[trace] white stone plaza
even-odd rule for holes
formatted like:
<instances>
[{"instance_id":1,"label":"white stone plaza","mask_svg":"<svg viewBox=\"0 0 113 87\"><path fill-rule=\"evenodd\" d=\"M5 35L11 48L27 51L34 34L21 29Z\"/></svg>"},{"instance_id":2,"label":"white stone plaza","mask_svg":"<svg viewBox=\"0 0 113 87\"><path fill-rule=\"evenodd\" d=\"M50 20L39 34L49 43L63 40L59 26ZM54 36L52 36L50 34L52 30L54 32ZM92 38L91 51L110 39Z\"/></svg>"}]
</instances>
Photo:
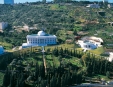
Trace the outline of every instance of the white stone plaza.
<instances>
[{"instance_id":1,"label":"white stone plaza","mask_svg":"<svg viewBox=\"0 0 113 87\"><path fill-rule=\"evenodd\" d=\"M22 48L25 48L33 46L43 46L52 45L56 44L56 38L58 38L54 35L51 35L46 33L42 30L40 31L36 34L27 35L26 39L27 37L27 43L24 43L22 44Z\"/></svg>"}]
</instances>

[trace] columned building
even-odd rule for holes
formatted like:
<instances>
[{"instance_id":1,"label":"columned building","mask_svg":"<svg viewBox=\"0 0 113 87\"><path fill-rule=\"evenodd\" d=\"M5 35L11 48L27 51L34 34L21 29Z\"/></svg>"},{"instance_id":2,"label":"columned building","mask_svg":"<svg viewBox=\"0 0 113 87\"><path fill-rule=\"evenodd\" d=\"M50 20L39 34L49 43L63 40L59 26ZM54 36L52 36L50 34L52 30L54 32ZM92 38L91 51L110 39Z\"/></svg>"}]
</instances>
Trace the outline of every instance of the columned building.
<instances>
[{"instance_id":1,"label":"columned building","mask_svg":"<svg viewBox=\"0 0 113 87\"><path fill-rule=\"evenodd\" d=\"M46 33L43 31L39 31L37 34L27 35L27 43L23 43L22 46L22 48L25 48L33 46L43 46L52 45L56 44L56 38L58 38L54 35L51 35Z\"/></svg>"}]
</instances>

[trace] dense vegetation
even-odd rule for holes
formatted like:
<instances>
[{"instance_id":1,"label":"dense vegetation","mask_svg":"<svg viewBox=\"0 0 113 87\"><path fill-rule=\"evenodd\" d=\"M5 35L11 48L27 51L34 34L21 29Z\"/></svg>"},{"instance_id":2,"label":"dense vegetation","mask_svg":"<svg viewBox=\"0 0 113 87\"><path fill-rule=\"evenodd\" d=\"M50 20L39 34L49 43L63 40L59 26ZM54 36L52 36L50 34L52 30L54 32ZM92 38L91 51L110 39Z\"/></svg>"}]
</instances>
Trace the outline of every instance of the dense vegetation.
<instances>
[{"instance_id":1,"label":"dense vegetation","mask_svg":"<svg viewBox=\"0 0 113 87\"><path fill-rule=\"evenodd\" d=\"M3 80L3 87L47 87L45 86L52 87L63 87L75 84L79 84L83 82L84 82L86 77L93 76L98 74L105 75L109 78L111 77L113 70L112 68L113 64L112 62L110 62L104 58L100 57L102 56L97 56L93 54L87 53L82 52L75 49L71 49L59 47L56 47L52 49L50 48L46 48L45 51L45 55L44 57L46 61L46 65L47 67L45 68L42 54L41 49L41 48L34 47L34 48L23 49L23 50L13 52L13 53L2 55L0 56L1 58L1 63L0 70L1 68L3 72L5 68L6 69L5 74ZM100 81L101 77L99 77L96 79ZM6 67L7 65L7 69Z\"/></svg>"},{"instance_id":2,"label":"dense vegetation","mask_svg":"<svg viewBox=\"0 0 113 87\"><path fill-rule=\"evenodd\" d=\"M57 40L58 44L60 44L65 43L67 39L71 39L73 47L66 46L69 48L65 48L65 46L59 47L56 46L45 49L46 51L44 58L45 58L47 67L47 72L45 72L44 62L42 56L41 50L38 46L38 48L31 48L19 50L11 53L7 53L3 55L0 55L0 69L3 73L5 71L3 80L3 84L1 83L3 87L47 87L45 86L52 87L63 87L75 84L79 84L85 81L85 77L91 77L99 74L107 76L109 79L112 75L113 69L112 70L113 63L108 61L108 60L103 57L93 54L92 54L88 51L89 52L85 52L78 50L77 50L75 42L75 36L81 36L81 37L86 35L90 36L95 35L98 37L100 37L104 40L103 47L103 48L108 49L112 48L112 45L108 45L108 44L112 44L113 36L112 26L108 25L107 21L108 22L111 22L113 20L112 16L113 12L112 8L108 9L104 6L101 6L101 8L88 8L84 7L91 2L84 2L62 3L56 3L60 0L55 0L55 4L51 3L51 4L34 3L18 4L13 6L9 5L0 5L0 21L8 22L9 26L5 29L3 33L1 31L0 36L0 44L4 46L4 48L9 49L13 47L21 45L24 42L26 42L26 35L30 34L34 34L38 32L42 27L46 28L45 32L52 34L56 34L58 38ZM28 32L20 29L25 25L27 25L30 27L35 27L38 29L31 30ZM105 16L98 12L100 11L105 11ZM81 31L85 32L83 34L79 34L80 30ZM96 80L100 80L100 76L99 78ZM3 74L0 74L2 76L3 78Z\"/></svg>"},{"instance_id":3,"label":"dense vegetation","mask_svg":"<svg viewBox=\"0 0 113 87\"><path fill-rule=\"evenodd\" d=\"M108 45L106 44L111 44L112 34L112 26L108 25L107 22L112 22L113 18L111 17L113 13L112 8L108 9L107 8L102 6L101 2L100 1L101 8L96 8L98 9L92 8L88 8L84 7L89 3L92 3L90 2L78 2L68 3L44 4L40 3L36 2L38 3L19 4L13 6L9 5L0 5L0 21L8 22L9 25L7 29L2 33L0 33L0 39L1 45L3 45L6 49L10 49L14 46L18 46L22 44L24 42L26 42L26 35L28 34L37 33L40 29L41 31L42 27L46 28L45 32L52 34L56 34L58 37L58 42L61 43L65 43L66 39L70 39L74 40L74 36L81 31L88 32L87 36L88 35L92 35L97 34L97 36L102 38L104 41L106 46ZM26 25L30 27L36 28L35 30L31 30L28 32L25 31L20 29L25 25ZM98 12L100 11L104 11L105 12L105 16L103 16L99 13ZM70 31L73 33L68 33L68 31Z\"/></svg>"}]
</instances>

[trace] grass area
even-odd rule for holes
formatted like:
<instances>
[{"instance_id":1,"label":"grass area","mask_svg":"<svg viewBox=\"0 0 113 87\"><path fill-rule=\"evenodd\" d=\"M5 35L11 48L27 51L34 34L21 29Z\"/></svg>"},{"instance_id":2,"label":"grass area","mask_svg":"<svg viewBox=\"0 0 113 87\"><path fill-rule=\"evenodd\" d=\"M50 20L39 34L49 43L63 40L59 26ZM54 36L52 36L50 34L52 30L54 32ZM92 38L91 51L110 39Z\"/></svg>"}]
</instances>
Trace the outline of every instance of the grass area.
<instances>
[{"instance_id":1,"label":"grass area","mask_svg":"<svg viewBox=\"0 0 113 87\"><path fill-rule=\"evenodd\" d=\"M72 57L68 58L64 57L65 58L62 58L61 62L64 64L70 63L79 67L83 67L82 66L80 62L80 59L76 58L77 57ZM49 67L50 65L53 66L53 65L57 68L60 64L59 57L52 56L50 55L46 55L46 59L47 65L49 62Z\"/></svg>"},{"instance_id":2,"label":"grass area","mask_svg":"<svg viewBox=\"0 0 113 87\"><path fill-rule=\"evenodd\" d=\"M0 87L1 87L1 86L3 82L3 80L4 74L0 72Z\"/></svg>"},{"instance_id":3,"label":"grass area","mask_svg":"<svg viewBox=\"0 0 113 87\"><path fill-rule=\"evenodd\" d=\"M61 10L66 9L66 6L63 6L62 4L62 6L58 4L53 4L55 5L49 5L51 6L50 9L51 10L60 10L63 9Z\"/></svg>"},{"instance_id":4,"label":"grass area","mask_svg":"<svg viewBox=\"0 0 113 87\"><path fill-rule=\"evenodd\" d=\"M99 48L93 50L89 50L89 52L99 55L103 53L104 53L104 48L103 47L99 47Z\"/></svg>"},{"instance_id":5,"label":"grass area","mask_svg":"<svg viewBox=\"0 0 113 87\"><path fill-rule=\"evenodd\" d=\"M76 58L77 57L73 57L69 59L67 58L63 58L63 62L67 63L70 62L70 63L79 67L83 67L82 66L80 62L80 59Z\"/></svg>"},{"instance_id":6,"label":"grass area","mask_svg":"<svg viewBox=\"0 0 113 87\"><path fill-rule=\"evenodd\" d=\"M12 48L12 44L4 42L0 42L0 46L1 45L7 50L11 49Z\"/></svg>"},{"instance_id":7,"label":"grass area","mask_svg":"<svg viewBox=\"0 0 113 87\"><path fill-rule=\"evenodd\" d=\"M46 63L48 67L51 66L53 66L53 60L51 56L52 55L46 55Z\"/></svg>"},{"instance_id":8,"label":"grass area","mask_svg":"<svg viewBox=\"0 0 113 87\"><path fill-rule=\"evenodd\" d=\"M74 45L75 44L61 44L59 45L49 46L45 47L45 49L46 51L49 47L51 50L54 49L56 47L62 47L64 50L66 48L73 49Z\"/></svg>"},{"instance_id":9,"label":"grass area","mask_svg":"<svg viewBox=\"0 0 113 87\"><path fill-rule=\"evenodd\" d=\"M103 46L96 49L92 50L87 50L87 52L88 52L99 55L105 52L104 51L104 50ZM77 50L82 51L82 48L77 48Z\"/></svg>"},{"instance_id":10,"label":"grass area","mask_svg":"<svg viewBox=\"0 0 113 87\"><path fill-rule=\"evenodd\" d=\"M60 64L60 63L58 59L58 57L54 57L53 62L54 60L54 66L58 67Z\"/></svg>"},{"instance_id":11,"label":"grass area","mask_svg":"<svg viewBox=\"0 0 113 87\"><path fill-rule=\"evenodd\" d=\"M98 78L108 81L109 81L111 80L104 75L96 74L98 75L94 75L94 76L90 78L94 79L98 79Z\"/></svg>"},{"instance_id":12,"label":"grass area","mask_svg":"<svg viewBox=\"0 0 113 87\"><path fill-rule=\"evenodd\" d=\"M36 57L29 57L25 58L25 61L23 61L23 64L32 63L30 62L37 63L38 61L39 66L41 64L43 60L41 55L40 55Z\"/></svg>"}]
</instances>

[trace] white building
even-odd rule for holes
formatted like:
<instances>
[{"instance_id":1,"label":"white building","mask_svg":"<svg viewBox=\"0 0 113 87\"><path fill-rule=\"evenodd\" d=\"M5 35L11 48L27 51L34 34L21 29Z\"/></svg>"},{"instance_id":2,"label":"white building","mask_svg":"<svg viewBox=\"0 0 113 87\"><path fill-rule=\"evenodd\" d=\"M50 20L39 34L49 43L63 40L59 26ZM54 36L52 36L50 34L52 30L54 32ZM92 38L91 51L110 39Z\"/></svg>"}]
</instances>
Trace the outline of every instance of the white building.
<instances>
[{"instance_id":1,"label":"white building","mask_svg":"<svg viewBox=\"0 0 113 87\"><path fill-rule=\"evenodd\" d=\"M109 56L108 59L111 63L113 60L113 52L109 52Z\"/></svg>"},{"instance_id":2,"label":"white building","mask_svg":"<svg viewBox=\"0 0 113 87\"><path fill-rule=\"evenodd\" d=\"M108 8L113 8L113 4L108 4Z\"/></svg>"},{"instance_id":3,"label":"white building","mask_svg":"<svg viewBox=\"0 0 113 87\"><path fill-rule=\"evenodd\" d=\"M25 48L33 46L44 46L56 44L56 38L58 38L54 35L50 35L46 33L43 31L39 31L37 34L27 35L27 43L23 43L22 46L22 48Z\"/></svg>"},{"instance_id":4,"label":"white building","mask_svg":"<svg viewBox=\"0 0 113 87\"><path fill-rule=\"evenodd\" d=\"M0 24L0 28L1 30L5 29L8 25L8 23L6 22L1 22Z\"/></svg>"},{"instance_id":5,"label":"white building","mask_svg":"<svg viewBox=\"0 0 113 87\"><path fill-rule=\"evenodd\" d=\"M103 43L103 40L101 38L93 37L85 37L83 38L81 39L83 40L78 40L77 44L79 44L82 49L88 50L95 49L102 46L101 43Z\"/></svg>"},{"instance_id":6,"label":"white building","mask_svg":"<svg viewBox=\"0 0 113 87\"><path fill-rule=\"evenodd\" d=\"M100 8L99 4L90 4L87 6L85 7L96 8Z\"/></svg>"},{"instance_id":7,"label":"white building","mask_svg":"<svg viewBox=\"0 0 113 87\"><path fill-rule=\"evenodd\" d=\"M4 52L4 50L2 46L0 46L0 54L3 54Z\"/></svg>"}]
</instances>

